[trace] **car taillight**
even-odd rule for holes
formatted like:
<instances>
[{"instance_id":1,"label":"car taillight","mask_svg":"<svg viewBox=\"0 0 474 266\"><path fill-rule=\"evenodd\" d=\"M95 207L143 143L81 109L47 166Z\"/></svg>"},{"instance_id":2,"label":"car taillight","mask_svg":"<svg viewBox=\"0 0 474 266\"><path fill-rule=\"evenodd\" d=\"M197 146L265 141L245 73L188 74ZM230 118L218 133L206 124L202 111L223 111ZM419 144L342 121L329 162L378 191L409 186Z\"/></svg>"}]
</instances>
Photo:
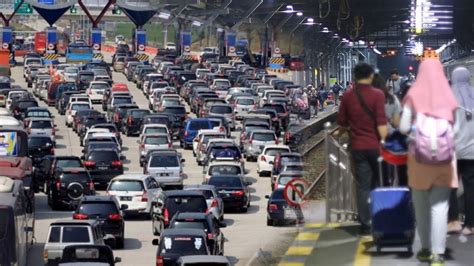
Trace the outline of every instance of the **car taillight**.
<instances>
[{"instance_id":1,"label":"car taillight","mask_svg":"<svg viewBox=\"0 0 474 266\"><path fill-rule=\"evenodd\" d=\"M111 220L121 220L122 218L123 217L119 214L109 214L108 219Z\"/></svg>"},{"instance_id":2,"label":"car taillight","mask_svg":"<svg viewBox=\"0 0 474 266\"><path fill-rule=\"evenodd\" d=\"M115 113L114 116L114 120L115 122L119 122L120 118L118 113Z\"/></svg>"},{"instance_id":3,"label":"car taillight","mask_svg":"<svg viewBox=\"0 0 474 266\"><path fill-rule=\"evenodd\" d=\"M56 130L53 126L52 131L52 133L50 134L55 135L56 131Z\"/></svg>"},{"instance_id":4,"label":"car taillight","mask_svg":"<svg viewBox=\"0 0 474 266\"><path fill-rule=\"evenodd\" d=\"M92 95L92 90L90 88L88 91L89 96L90 95Z\"/></svg>"},{"instance_id":5,"label":"car taillight","mask_svg":"<svg viewBox=\"0 0 474 266\"><path fill-rule=\"evenodd\" d=\"M55 153L55 149L53 148L51 148L50 153L52 155L56 154Z\"/></svg>"},{"instance_id":6,"label":"car taillight","mask_svg":"<svg viewBox=\"0 0 474 266\"><path fill-rule=\"evenodd\" d=\"M57 190L60 190L61 186L61 181L57 180L59 181L56 181L55 185L56 185Z\"/></svg>"},{"instance_id":7,"label":"car taillight","mask_svg":"<svg viewBox=\"0 0 474 266\"><path fill-rule=\"evenodd\" d=\"M89 183L89 189L92 191L95 189L94 184L93 180L92 182L91 180Z\"/></svg>"},{"instance_id":8,"label":"car taillight","mask_svg":"<svg viewBox=\"0 0 474 266\"><path fill-rule=\"evenodd\" d=\"M163 256L157 256L156 259L156 266L162 266L164 265L164 261Z\"/></svg>"},{"instance_id":9,"label":"car taillight","mask_svg":"<svg viewBox=\"0 0 474 266\"><path fill-rule=\"evenodd\" d=\"M275 144L279 144L279 140L277 138L275 141Z\"/></svg>"},{"instance_id":10,"label":"car taillight","mask_svg":"<svg viewBox=\"0 0 474 266\"><path fill-rule=\"evenodd\" d=\"M144 191L141 198L141 202L147 202L148 200L147 192L145 191Z\"/></svg>"},{"instance_id":11,"label":"car taillight","mask_svg":"<svg viewBox=\"0 0 474 266\"><path fill-rule=\"evenodd\" d=\"M257 109L257 105L256 102L253 106L253 109L256 110Z\"/></svg>"},{"instance_id":12,"label":"car taillight","mask_svg":"<svg viewBox=\"0 0 474 266\"><path fill-rule=\"evenodd\" d=\"M269 211L274 211L278 210L278 205L276 204L269 204Z\"/></svg>"},{"instance_id":13,"label":"car taillight","mask_svg":"<svg viewBox=\"0 0 474 266\"><path fill-rule=\"evenodd\" d=\"M173 147L173 143L171 142L169 142L168 147L171 149Z\"/></svg>"},{"instance_id":14,"label":"car taillight","mask_svg":"<svg viewBox=\"0 0 474 266\"><path fill-rule=\"evenodd\" d=\"M262 162L263 161L266 162L266 158L263 154L260 158Z\"/></svg>"},{"instance_id":15,"label":"car taillight","mask_svg":"<svg viewBox=\"0 0 474 266\"><path fill-rule=\"evenodd\" d=\"M122 166L122 162L119 160L115 160L117 161L112 161L111 164L113 166Z\"/></svg>"},{"instance_id":16,"label":"car taillight","mask_svg":"<svg viewBox=\"0 0 474 266\"><path fill-rule=\"evenodd\" d=\"M249 144L253 144L253 139L252 137L249 141Z\"/></svg>"},{"instance_id":17,"label":"car taillight","mask_svg":"<svg viewBox=\"0 0 474 266\"><path fill-rule=\"evenodd\" d=\"M84 166L88 167L92 167L96 165L96 162L92 161L85 161L84 164Z\"/></svg>"},{"instance_id":18,"label":"car taillight","mask_svg":"<svg viewBox=\"0 0 474 266\"><path fill-rule=\"evenodd\" d=\"M288 130L285 134L285 140L288 141L291 139L291 134Z\"/></svg>"},{"instance_id":19,"label":"car taillight","mask_svg":"<svg viewBox=\"0 0 474 266\"><path fill-rule=\"evenodd\" d=\"M217 208L218 206L218 201L215 199L214 199L211 204L210 208Z\"/></svg>"},{"instance_id":20,"label":"car taillight","mask_svg":"<svg viewBox=\"0 0 474 266\"><path fill-rule=\"evenodd\" d=\"M163 211L164 220L164 224L167 225L169 224L169 212L167 208L164 208Z\"/></svg>"},{"instance_id":21,"label":"car taillight","mask_svg":"<svg viewBox=\"0 0 474 266\"><path fill-rule=\"evenodd\" d=\"M244 196L244 191L242 190L237 190L239 191L234 191L232 194L237 197L241 197Z\"/></svg>"},{"instance_id":22,"label":"car taillight","mask_svg":"<svg viewBox=\"0 0 474 266\"><path fill-rule=\"evenodd\" d=\"M209 240L214 240L214 234L210 233L209 234L208 232L207 237Z\"/></svg>"},{"instance_id":23,"label":"car taillight","mask_svg":"<svg viewBox=\"0 0 474 266\"><path fill-rule=\"evenodd\" d=\"M132 117L128 117L128 121L127 119L128 125L132 125L133 121L133 118Z\"/></svg>"},{"instance_id":24,"label":"car taillight","mask_svg":"<svg viewBox=\"0 0 474 266\"><path fill-rule=\"evenodd\" d=\"M73 215L73 219L80 220L85 220L89 218L88 215L79 213L74 213Z\"/></svg>"},{"instance_id":25,"label":"car taillight","mask_svg":"<svg viewBox=\"0 0 474 266\"><path fill-rule=\"evenodd\" d=\"M203 108L200 113L200 116L203 117L205 116L205 112Z\"/></svg>"},{"instance_id":26,"label":"car taillight","mask_svg":"<svg viewBox=\"0 0 474 266\"><path fill-rule=\"evenodd\" d=\"M187 131L185 131L184 136L187 137L189 136L189 132Z\"/></svg>"},{"instance_id":27,"label":"car taillight","mask_svg":"<svg viewBox=\"0 0 474 266\"><path fill-rule=\"evenodd\" d=\"M220 127L219 130L221 132L225 132L225 128L224 127Z\"/></svg>"}]
</instances>

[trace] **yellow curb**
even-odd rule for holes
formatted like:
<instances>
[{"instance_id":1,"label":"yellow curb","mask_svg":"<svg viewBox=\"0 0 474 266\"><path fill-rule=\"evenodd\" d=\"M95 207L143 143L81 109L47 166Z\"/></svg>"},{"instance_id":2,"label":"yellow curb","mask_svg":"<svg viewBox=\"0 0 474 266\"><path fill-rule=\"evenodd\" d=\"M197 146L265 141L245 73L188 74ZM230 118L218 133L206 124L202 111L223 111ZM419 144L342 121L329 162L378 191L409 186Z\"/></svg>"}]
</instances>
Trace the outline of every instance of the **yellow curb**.
<instances>
[{"instance_id":1,"label":"yellow curb","mask_svg":"<svg viewBox=\"0 0 474 266\"><path fill-rule=\"evenodd\" d=\"M307 255L311 254L312 251L314 247L312 246L292 246L291 245L285 254L286 255Z\"/></svg>"},{"instance_id":2,"label":"yellow curb","mask_svg":"<svg viewBox=\"0 0 474 266\"><path fill-rule=\"evenodd\" d=\"M318 240L320 235L319 233L307 232L302 232L297 235L296 240L305 241L316 241Z\"/></svg>"},{"instance_id":3,"label":"yellow curb","mask_svg":"<svg viewBox=\"0 0 474 266\"><path fill-rule=\"evenodd\" d=\"M277 265L279 266L303 266L306 264L299 262L282 262Z\"/></svg>"},{"instance_id":4,"label":"yellow curb","mask_svg":"<svg viewBox=\"0 0 474 266\"><path fill-rule=\"evenodd\" d=\"M309 223L305 224L305 227L310 228L338 228L342 226L342 224L340 223Z\"/></svg>"},{"instance_id":5,"label":"yellow curb","mask_svg":"<svg viewBox=\"0 0 474 266\"><path fill-rule=\"evenodd\" d=\"M367 251L367 247L369 243L373 242L373 241L372 237L365 237L361 238L358 244L354 259L354 261L353 265L356 266L370 266L371 264L371 254Z\"/></svg>"}]
</instances>

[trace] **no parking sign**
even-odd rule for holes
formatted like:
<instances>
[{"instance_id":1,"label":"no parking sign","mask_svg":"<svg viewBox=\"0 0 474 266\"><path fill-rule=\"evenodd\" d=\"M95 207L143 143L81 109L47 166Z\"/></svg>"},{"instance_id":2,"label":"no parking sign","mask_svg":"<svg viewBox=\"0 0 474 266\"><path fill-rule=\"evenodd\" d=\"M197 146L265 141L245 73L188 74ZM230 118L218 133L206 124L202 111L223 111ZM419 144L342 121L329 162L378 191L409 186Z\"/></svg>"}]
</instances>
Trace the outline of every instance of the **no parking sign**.
<instances>
[{"instance_id":1,"label":"no parking sign","mask_svg":"<svg viewBox=\"0 0 474 266\"><path fill-rule=\"evenodd\" d=\"M295 207L300 206L303 201L305 192L309 187L309 185L305 179L301 178L295 178L291 180L290 180L285 186L283 193L285 199L289 205Z\"/></svg>"}]
</instances>

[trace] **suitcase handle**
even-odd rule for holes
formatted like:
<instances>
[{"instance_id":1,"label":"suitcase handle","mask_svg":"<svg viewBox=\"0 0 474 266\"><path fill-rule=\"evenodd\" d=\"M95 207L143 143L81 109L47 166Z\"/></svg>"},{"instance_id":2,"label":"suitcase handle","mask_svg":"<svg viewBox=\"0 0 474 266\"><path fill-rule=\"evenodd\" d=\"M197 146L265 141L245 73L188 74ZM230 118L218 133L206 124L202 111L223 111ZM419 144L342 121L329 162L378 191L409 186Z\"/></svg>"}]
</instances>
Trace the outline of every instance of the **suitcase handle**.
<instances>
[{"instance_id":1,"label":"suitcase handle","mask_svg":"<svg viewBox=\"0 0 474 266\"><path fill-rule=\"evenodd\" d=\"M384 160L382 156L379 156L377 160L378 162L378 167L380 187L384 187L383 178L383 165L382 163ZM398 171L397 165L389 164L387 163L388 166L392 166L394 169L394 177L392 187L397 187L399 186L399 182Z\"/></svg>"}]
</instances>

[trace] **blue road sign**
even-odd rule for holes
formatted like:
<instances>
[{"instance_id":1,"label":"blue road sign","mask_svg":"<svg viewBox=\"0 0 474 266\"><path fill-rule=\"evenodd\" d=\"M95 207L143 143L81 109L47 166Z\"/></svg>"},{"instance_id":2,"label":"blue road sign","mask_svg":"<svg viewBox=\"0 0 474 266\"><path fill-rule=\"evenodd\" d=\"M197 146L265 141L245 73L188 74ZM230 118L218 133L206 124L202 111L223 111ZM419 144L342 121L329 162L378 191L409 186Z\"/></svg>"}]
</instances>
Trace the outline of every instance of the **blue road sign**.
<instances>
[{"instance_id":1,"label":"blue road sign","mask_svg":"<svg viewBox=\"0 0 474 266\"><path fill-rule=\"evenodd\" d=\"M146 31L144 30L136 30L135 33L136 48L136 52L139 54L141 54L145 53L145 49L147 40Z\"/></svg>"},{"instance_id":2,"label":"blue road sign","mask_svg":"<svg viewBox=\"0 0 474 266\"><path fill-rule=\"evenodd\" d=\"M53 0L38 0L38 3L43 4L50 5L54 5L55 3L55 1Z\"/></svg>"}]
</instances>

